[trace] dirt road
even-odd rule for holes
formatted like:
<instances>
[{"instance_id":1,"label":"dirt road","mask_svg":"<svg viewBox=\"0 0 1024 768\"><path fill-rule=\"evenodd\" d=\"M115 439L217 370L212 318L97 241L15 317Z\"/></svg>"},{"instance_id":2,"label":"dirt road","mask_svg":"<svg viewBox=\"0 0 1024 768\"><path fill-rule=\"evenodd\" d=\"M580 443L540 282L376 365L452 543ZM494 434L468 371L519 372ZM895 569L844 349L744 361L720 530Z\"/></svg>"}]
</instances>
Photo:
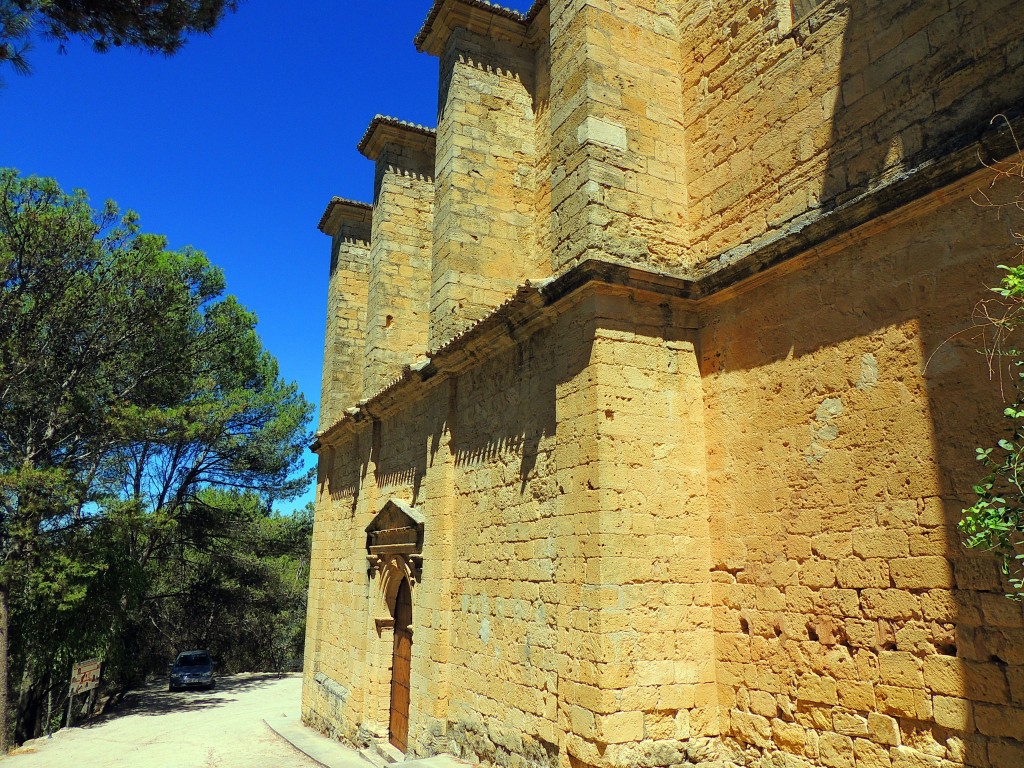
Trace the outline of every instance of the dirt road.
<instances>
[{"instance_id":1,"label":"dirt road","mask_svg":"<svg viewBox=\"0 0 1024 768\"><path fill-rule=\"evenodd\" d=\"M309 768L318 765L274 734L265 724L263 718L298 717L302 676L250 674L219 678L216 690L209 692L167 692L165 683L129 695L116 711L96 724L60 731L50 739L34 740L2 760L3 765L14 768L174 768Z\"/></svg>"}]
</instances>

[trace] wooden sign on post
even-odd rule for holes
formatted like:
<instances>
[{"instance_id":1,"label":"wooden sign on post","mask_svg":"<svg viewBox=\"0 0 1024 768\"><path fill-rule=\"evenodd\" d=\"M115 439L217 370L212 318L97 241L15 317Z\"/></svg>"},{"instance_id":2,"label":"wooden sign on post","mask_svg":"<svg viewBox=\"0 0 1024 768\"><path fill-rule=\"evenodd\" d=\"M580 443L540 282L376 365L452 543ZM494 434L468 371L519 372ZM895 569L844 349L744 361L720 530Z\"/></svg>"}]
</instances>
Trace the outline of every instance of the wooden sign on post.
<instances>
[{"instance_id":1,"label":"wooden sign on post","mask_svg":"<svg viewBox=\"0 0 1024 768\"><path fill-rule=\"evenodd\" d=\"M102 660L97 658L75 664L72 671L71 694L76 695L80 693L94 689L99 685Z\"/></svg>"},{"instance_id":2,"label":"wooden sign on post","mask_svg":"<svg viewBox=\"0 0 1024 768\"><path fill-rule=\"evenodd\" d=\"M68 700L67 727L70 727L72 718L72 704L75 695L97 688L99 684L103 659L95 658L85 661L76 663L73 667Z\"/></svg>"}]
</instances>

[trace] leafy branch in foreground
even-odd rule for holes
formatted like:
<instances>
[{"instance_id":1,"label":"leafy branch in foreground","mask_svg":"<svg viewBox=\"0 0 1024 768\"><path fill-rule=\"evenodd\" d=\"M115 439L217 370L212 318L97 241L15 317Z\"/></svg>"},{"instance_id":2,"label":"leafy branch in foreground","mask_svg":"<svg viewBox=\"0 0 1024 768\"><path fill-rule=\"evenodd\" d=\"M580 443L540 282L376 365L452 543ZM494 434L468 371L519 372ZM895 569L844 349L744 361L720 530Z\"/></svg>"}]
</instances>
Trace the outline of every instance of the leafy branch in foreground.
<instances>
[{"instance_id":1,"label":"leafy branch in foreground","mask_svg":"<svg viewBox=\"0 0 1024 768\"><path fill-rule=\"evenodd\" d=\"M16 3L0 0L0 64L9 63L17 74L26 75L31 71L26 55L31 46L30 41L32 29L32 17Z\"/></svg>"},{"instance_id":2,"label":"leafy branch in foreground","mask_svg":"<svg viewBox=\"0 0 1024 768\"><path fill-rule=\"evenodd\" d=\"M1019 600L1024 598L1024 351L1015 344L1015 334L1024 322L1024 232L1013 230L1012 237L1018 248L1022 263L998 266L1004 273L998 286L990 289L997 297L980 302L975 310L975 323L982 331L990 372L999 378L1004 398L1009 388L1012 399L1002 412L1009 423L1008 436L998 439L994 446L976 448L976 458L987 470L987 475L972 488L977 497L972 505L964 509L958 526L966 547L991 551L996 555L1010 588L1009 597ZM1011 199L1003 202L995 201L983 192L979 204L1005 210L1024 211L1024 156L1019 152L1014 160L994 165L993 185L998 182L1017 190Z\"/></svg>"},{"instance_id":3,"label":"leafy branch in foreground","mask_svg":"<svg viewBox=\"0 0 1024 768\"><path fill-rule=\"evenodd\" d=\"M28 74L30 69L26 56L32 36L39 35L56 41L62 46L74 37L90 41L95 51L103 52L116 47L129 47L153 53L174 54L183 46L188 36L195 34L210 34L227 13L236 11L241 0L150 0L141 3L136 0L92 0L86 3L79 0L0 0L0 65L10 63L18 74Z\"/></svg>"}]
</instances>

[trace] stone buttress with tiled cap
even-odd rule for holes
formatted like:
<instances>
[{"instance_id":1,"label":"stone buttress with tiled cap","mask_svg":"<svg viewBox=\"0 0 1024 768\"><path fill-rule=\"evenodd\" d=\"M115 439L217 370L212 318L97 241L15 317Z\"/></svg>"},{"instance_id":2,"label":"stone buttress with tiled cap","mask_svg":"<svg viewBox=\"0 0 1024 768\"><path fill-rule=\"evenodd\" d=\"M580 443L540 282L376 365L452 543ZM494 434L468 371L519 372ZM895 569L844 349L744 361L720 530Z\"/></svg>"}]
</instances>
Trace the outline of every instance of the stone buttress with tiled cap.
<instances>
[{"instance_id":1,"label":"stone buttress with tiled cap","mask_svg":"<svg viewBox=\"0 0 1024 768\"><path fill-rule=\"evenodd\" d=\"M332 238L324 360L320 406L320 431L328 428L343 416L345 410L362 398L367 292L370 268L369 259L372 207L367 204L335 197L328 205L317 227Z\"/></svg>"},{"instance_id":2,"label":"stone buttress with tiled cap","mask_svg":"<svg viewBox=\"0 0 1024 768\"><path fill-rule=\"evenodd\" d=\"M398 374L404 366L427 351L434 196L434 163L435 137L434 130L388 117L376 116L358 145L359 151L375 163L373 219L369 258L370 268L366 316L364 396L372 395Z\"/></svg>"},{"instance_id":3,"label":"stone buttress with tiled cap","mask_svg":"<svg viewBox=\"0 0 1024 768\"><path fill-rule=\"evenodd\" d=\"M437 2L415 42L419 49L440 58L440 88L436 172L436 202L431 297L431 348L436 348L499 305L523 280L551 274L547 255L536 240L537 221L538 143L546 140L539 134L534 107L537 54L525 16L484 2Z\"/></svg>"}]
</instances>

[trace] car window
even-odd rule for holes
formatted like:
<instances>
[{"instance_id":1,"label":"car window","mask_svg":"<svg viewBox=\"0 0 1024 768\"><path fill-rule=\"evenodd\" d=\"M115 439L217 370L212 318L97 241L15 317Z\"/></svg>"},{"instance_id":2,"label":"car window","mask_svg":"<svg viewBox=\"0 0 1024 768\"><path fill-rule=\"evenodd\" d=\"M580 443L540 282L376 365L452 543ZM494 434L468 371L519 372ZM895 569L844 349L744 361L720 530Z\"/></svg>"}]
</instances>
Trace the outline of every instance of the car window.
<instances>
[{"instance_id":1,"label":"car window","mask_svg":"<svg viewBox=\"0 0 1024 768\"><path fill-rule=\"evenodd\" d=\"M176 663L179 666L204 666L210 664L210 657L206 654L182 654L178 659Z\"/></svg>"}]
</instances>

